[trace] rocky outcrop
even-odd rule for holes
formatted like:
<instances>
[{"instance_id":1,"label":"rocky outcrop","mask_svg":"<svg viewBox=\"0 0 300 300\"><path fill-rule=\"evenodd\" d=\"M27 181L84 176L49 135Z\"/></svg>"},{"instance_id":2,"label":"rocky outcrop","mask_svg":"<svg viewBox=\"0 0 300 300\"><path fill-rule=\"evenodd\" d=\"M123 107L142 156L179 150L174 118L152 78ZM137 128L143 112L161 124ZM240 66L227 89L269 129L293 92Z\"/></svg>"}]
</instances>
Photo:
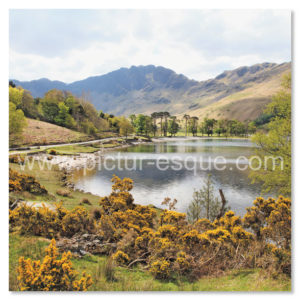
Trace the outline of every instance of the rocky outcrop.
<instances>
[{"instance_id":1,"label":"rocky outcrop","mask_svg":"<svg viewBox=\"0 0 300 300\"><path fill-rule=\"evenodd\" d=\"M73 253L73 255L81 257L85 255L93 254L97 255L110 254L115 251L117 247L117 243L110 243L103 241L102 237L95 234L90 234L87 233L83 234L77 234L70 238L62 238L57 241L57 246L60 250L65 252L69 251Z\"/></svg>"}]
</instances>

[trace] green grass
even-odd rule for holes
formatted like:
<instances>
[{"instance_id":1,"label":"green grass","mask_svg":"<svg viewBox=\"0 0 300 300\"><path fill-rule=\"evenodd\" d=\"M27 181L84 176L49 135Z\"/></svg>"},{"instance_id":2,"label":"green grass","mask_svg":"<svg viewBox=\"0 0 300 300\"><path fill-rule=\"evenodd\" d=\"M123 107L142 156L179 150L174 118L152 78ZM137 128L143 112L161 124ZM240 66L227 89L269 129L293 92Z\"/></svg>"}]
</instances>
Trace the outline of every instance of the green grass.
<instances>
[{"instance_id":1,"label":"green grass","mask_svg":"<svg viewBox=\"0 0 300 300\"><path fill-rule=\"evenodd\" d=\"M195 282L189 282L183 279L178 278L171 281L161 281L154 279L152 275L147 271L143 271L137 268L131 269L116 267L114 273L115 280L111 281L106 279L105 272L105 267L108 261L107 256L94 256L92 255L81 258L72 258L73 267L80 273L86 272L92 276L93 284L89 290L98 291L291 291L291 282L289 278L283 276L276 279L271 277L264 270L256 269L234 270L222 276L217 277L203 278ZM10 234L9 263L10 290L18 290L16 270L19 256L28 257L32 259L42 259L44 256L44 250L50 241L42 238L21 236L14 234Z\"/></svg>"},{"instance_id":2,"label":"green grass","mask_svg":"<svg viewBox=\"0 0 300 300\"><path fill-rule=\"evenodd\" d=\"M75 155L79 153L93 153L99 151L99 148L94 147L90 145L70 145L66 146L61 146L50 148L56 150L58 155ZM47 152L48 152L51 150L49 149Z\"/></svg>"},{"instance_id":3,"label":"green grass","mask_svg":"<svg viewBox=\"0 0 300 300\"><path fill-rule=\"evenodd\" d=\"M9 289L10 291L14 290L18 290L17 273L18 259L22 256L36 260L41 260L44 256L44 251L45 247L49 244L48 240L42 238L32 237L26 237L15 234L10 234L9 237Z\"/></svg>"},{"instance_id":4,"label":"green grass","mask_svg":"<svg viewBox=\"0 0 300 300\"><path fill-rule=\"evenodd\" d=\"M114 148L121 145L120 143L124 140L120 139L119 139L106 143L94 143L82 145L77 145L59 146L51 148L57 151L57 155L75 155L81 153L93 153L98 151L102 148L105 149L110 148ZM50 149L46 151L49 153Z\"/></svg>"},{"instance_id":5,"label":"green grass","mask_svg":"<svg viewBox=\"0 0 300 300\"><path fill-rule=\"evenodd\" d=\"M85 193L77 190L75 191L71 191L71 197L65 197L57 195L55 192L63 187L62 177L62 173L56 165L52 165L51 171L46 166L42 171L39 167L38 162L35 162L33 166L32 170L30 170L26 167L24 171L22 171L19 165L11 163L8 165L13 169L22 173L34 176L47 190L50 195L33 195L27 192L24 192L19 194L11 193L12 196L18 197L28 201L39 202L44 202L52 204L62 202L64 207L71 209L79 205L82 198L87 198L92 204L92 206L84 204L87 209L91 209L93 207L99 207L99 196L94 195L90 193Z\"/></svg>"}]
</instances>

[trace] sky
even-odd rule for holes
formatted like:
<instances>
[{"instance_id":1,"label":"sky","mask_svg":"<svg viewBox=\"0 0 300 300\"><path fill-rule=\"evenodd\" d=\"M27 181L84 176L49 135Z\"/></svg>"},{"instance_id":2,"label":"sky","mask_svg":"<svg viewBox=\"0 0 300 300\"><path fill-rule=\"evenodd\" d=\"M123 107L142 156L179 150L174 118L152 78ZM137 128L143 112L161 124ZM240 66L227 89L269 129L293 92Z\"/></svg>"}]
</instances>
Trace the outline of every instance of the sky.
<instances>
[{"instance_id":1,"label":"sky","mask_svg":"<svg viewBox=\"0 0 300 300\"><path fill-rule=\"evenodd\" d=\"M230 70L242 66L265 62L274 62L279 63L291 61L291 12L287 10L68 10L28 10L10 10L9 17L9 78L26 81L35 79L44 78L63 81L68 83L86 78L91 76L102 75L120 68L150 64L169 68L190 78L201 81L214 77L226 70Z\"/></svg>"}]
</instances>

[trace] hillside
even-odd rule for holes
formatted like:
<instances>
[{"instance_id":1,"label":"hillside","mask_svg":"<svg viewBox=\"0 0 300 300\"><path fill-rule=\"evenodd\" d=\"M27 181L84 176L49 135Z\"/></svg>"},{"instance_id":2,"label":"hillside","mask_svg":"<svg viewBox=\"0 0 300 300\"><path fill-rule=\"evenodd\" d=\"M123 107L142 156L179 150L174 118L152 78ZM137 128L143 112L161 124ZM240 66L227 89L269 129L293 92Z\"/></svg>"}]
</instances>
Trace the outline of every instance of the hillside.
<instances>
[{"instance_id":1,"label":"hillside","mask_svg":"<svg viewBox=\"0 0 300 300\"><path fill-rule=\"evenodd\" d=\"M78 96L84 92L97 109L118 115L136 113L151 113L155 111L168 111L172 114L181 115L185 113L201 117L207 116L219 118L236 118L242 121L256 118L261 112L266 103L270 101L271 97L280 87L280 81L283 75L291 70L291 63L276 64L272 63L264 63L246 67L241 67L234 70L224 72L213 79L199 82L188 78L169 69L162 67L156 67L152 65L127 68L120 69L101 76L90 77L86 79L68 84L58 81L51 81L47 79L43 79L26 82L13 81L18 85L31 91L34 97L42 97L45 92L54 88L68 90Z\"/></svg>"},{"instance_id":2,"label":"hillside","mask_svg":"<svg viewBox=\"0 0 300 300\"><path fill-rule=\"evenodd\" d=\"M54 144L84 141L92 139L93 138L83 133L78 132L59 126L45 122L40 121L31 119L27 119L27 127L25 127L23 134L23 139L22 144L27 145Z\"/></svg>"}]
</instances>

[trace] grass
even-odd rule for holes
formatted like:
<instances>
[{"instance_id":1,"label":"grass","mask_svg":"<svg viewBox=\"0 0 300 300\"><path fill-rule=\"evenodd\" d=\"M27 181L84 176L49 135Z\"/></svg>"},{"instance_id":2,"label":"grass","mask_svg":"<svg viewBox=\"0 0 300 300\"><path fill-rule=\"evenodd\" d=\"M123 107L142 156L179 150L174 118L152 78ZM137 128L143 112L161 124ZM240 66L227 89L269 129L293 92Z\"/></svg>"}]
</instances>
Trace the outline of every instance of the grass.
<instances>
[{"instance_id":1,"label":"grass","mask_svg":"<svg viewBox=\"0 0 300 300\"><path fill-rule=\"evenodd\" d=\"M195 282L188 282L183 278L179 278L166 282L157 280L148 272L137 268L131 269L116 267L114 270L114 276L115 280L107 280L107 273L109 269L108 260L107 256L94 256L93 255L80 258L72 258L74 268L81 273L85 271L91 274L94 282L90 290L99 291L291 291L291 283L290 279L284 276L276 279L272 277L264 271L259 269L235 270L218 277L203 278ZM18 194L26 200L34 202L62 202L67 209L71 209L78 205L84 197L93 205L83 204L89 211L98 206L99 197L88 193L84 193L80 191L72 191L71 196L60 196L55 193L62 188L61 172L57 166L52 166L51 170L46 169L40 170L38 163L36 162L31 170L22 171L20 166L16 164L10 164L11 168L20 172L35 176L38 181L49 191L50 196L34 196L29 193ZM42 238L26 236L21 236L15 233L11 233L9 239L9 284L10 290L18 290L17 277L16 270L19 256L23 256L35 259L42 259L44 256L44 249L49 244L49 240Z\"/></svg>"},{"instance_id":2,"label":"grass","mask_svg":"<svg viewBox=\"0 0 300 300\"><path fill-rule=\"evenodd\" d=\"M58 195L55 193L63 188L62 183L62 173L56 165L52 165L51 171L46 166L42 171L39 167L38 162L34 162L32 170L26 167L24 171L22 171L21 167L17 164L10 163L9 166L13 169L21 173L22 173L34 176L45 187L49 193L49 195L41 196L43 195L33 195L28 192L16 194L11 192L11 196L22 198L27 201L38 202L48 202L51 204L58 203L62 201L65 208L71 209L79 205L82 198L87 198L91 202L92 206L85 204L84 203L84 207L88 208L95 207L99 207L99 196L94 195L90 193L86 193L76 190L71 192L71 196L69 197Z\"/></svg>"},{"instance_id":3,"label":"grass","mask_svg":"<svg viewBox=\"0 0 300 300\"><path fill-rule=\"evenodd\" d=\"M273 278L263 270L257 269L251 269L235 270L218 277L203 278L193 282L187 282L184 278L180 278L170 281L161 281L154 279L152 275L147 271L142 271L138 268L130 269L115 266L114 275L115 280L107 280L107 270L108 258L105 256L94 256L92 255L81 258L72 258L73 267L80 273L86 272L92 276L93 284L89 289L95 291L291 291L291 283L290 279L284 276L277 278ZM21 236L14 234L10 234L9 262L10 278L10 290L18 290L16 269L19 256L23 256L33 259L42 259L44 256L44 250L50 241L42 238Z\"/></svg>"},{"instance_id":4,"label":"grass","mask_svg":"<svg viewBox=\"0 0 300 300\"><path fill-rule=\"evenodd\" d=\"M60 126L59 126L45 122L32 119L27 119L28 126L24 129L23 134L23 145L29 146L32 145L39 145L43 144L44 145L48 144L65 143L72 142L87 141L94 138L81 132L74 131Z\"/></svg>"},{"instance_id":5,"label":"grass","mask_svg":"<svg viewBox=\"0 0 300 300\"><path fill-rule=\"evenodd\" d=\"M53 148L57 153L57 155L75 155L79 153L94 153L100 150L101 149L105 149L117 147L121 145L122 139L116 139L118 140L111 141L107 143L95 143L80 145L74 145L62 146L52 147L51 149L47 150L48 154Z\"/></svg>"},{"instance_id":6,"label":"grass","mask_svg":"<svg viewBox=\"0 0 300 300\"><path fill-rule=\"evenodd\" d=\"M75 155L79 153L93 153L99 151L99 148L94 147L90 145L70 145L66 146L61 146L50 148L52 149L54 149L57 153L57 155ZM47 151L48 153L50 149Z\"/></svg>"},{"instance_id":7,"label":"grass","mask_svg":"<svg viewBox=\"0 0 300 300\"><path fill-rule=\"evenodd\" d=\"M44 251L45 247L49 244L49 241L43 238L21 236L17 234L10 234L9 237L9 289L10 291L14 290L18 290L17 273L18 259L22 256L36 260L41 260L44 256Z\"/></svg>"}]
</instances>

